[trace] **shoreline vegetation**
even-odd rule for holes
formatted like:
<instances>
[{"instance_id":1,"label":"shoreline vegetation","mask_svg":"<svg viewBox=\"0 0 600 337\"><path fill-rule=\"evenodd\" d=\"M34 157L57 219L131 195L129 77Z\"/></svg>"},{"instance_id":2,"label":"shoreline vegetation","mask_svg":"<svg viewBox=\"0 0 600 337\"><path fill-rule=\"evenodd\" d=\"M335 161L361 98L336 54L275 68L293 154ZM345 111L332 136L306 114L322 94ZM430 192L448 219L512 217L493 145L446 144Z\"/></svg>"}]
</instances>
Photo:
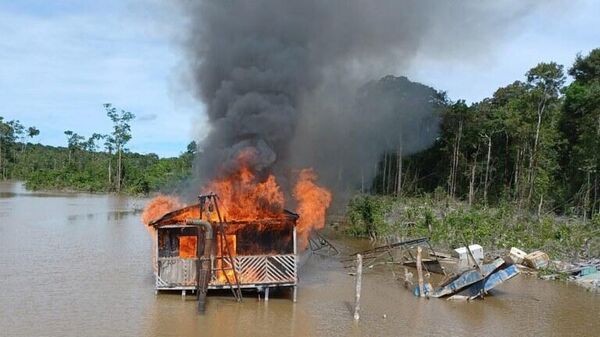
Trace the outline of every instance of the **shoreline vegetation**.
<instances>
[{"instance_id":1,"label":"shoreline vegetation","mask_svg":"<svg viewBox=\"0 0 600 337\"><path fill-rule=\"evenodd\" d=\"M131 152L126 147L132 137L130 123L136 118L133 113L123 110L118 110L110 104L103 104L106 114L113 124L112 130L107 133L94 133L87 138L71 130L65 130L66 146L53 146L30 142L42 132L35 126L26 127L18 120L5 121L0 115L0 180L23 180L27 189L34 190L50 190L92 192L110 192L134 195L147 195L153 192L175 190L183 180L191 176L193 162L197 149L196 142L191 142L179 157L161 158L155 154L142 154Z\"/></svg>"},{"instance_id":2,"label":"shoreline vegetation","mask_svg":"<svg viewBox=\"0 0 600 337\"><path fill-rule=\"evenodd\" d=\"M564 67L553 62L540 63L526 72L525 77L499 89L490 97L469 105L463 101L447 102L440 114L440 132L433 145L425 151L402 156L402 149L383 149L372 186L361 189L362 194L351 199L346 214L346 234L354 236L382 239L388 236L430 236L435 243L452 248L464 245L463 239L480 244L489 250L517 248L532 250L545 250L551 257L569 259L600 257L600 56L600 49L594 49L587 55L577 55L573 64L567 71L572 80L568 85Z\"/></svg>"},{"instance_id":3,"label":"shoreline vegetation","mask_svg":"<svg viewBox=\"0 0 600 337\"><path fill-rule=\"evenodd\" d=\"M83 151L77 148L71 152L72 160L68 159L70 150L68 148L31 144L25 152L20 155L23 160L28 160L28 165L19 167L19 171L15 172L11 178L24 181L26 189L35 190L53 190L96 193L116 193L132 195L148 195L154 192L176 190L183 180L191 176L191 169L194 156L194 152L186 151L178 157L162 158L155 154L143 154L127 152L122 155L123 165L122 171L123 175L120 192L114 183L115 175L109 180L109 165L114 165L114 155L100 152Z\"/></svg>"},{"instance_id":4,"label":"shoreline vegetation","mask_svg":"<svg viewBox=\"0 0 600 337\"><path fill-rule=\"evenodd\" d=\"M22 181L27 189L36 191L41 190L69 192L108 193L118 193L130 195L148 195L154 192L176 190L184 180L190 177L196 144L189 145L190 150L183 153L178 157L162 158L155 154L143 154L127 152L122 155L123 165L123 177L120 193L108 177L109 166L114 159L114 155L104 153L29 143L23 151L19 150L16 163L9 163L5 169L9 176L1 180L15 180ZM16 147L25 147L21 143L16 143ZM114 174L111 180L115 179Z\"/></svg>"},{"instance_id":5,"label":"shoreline vegetation","mask_svg":"<svg viewBox=\"0 0 600 337\"><path fill-rule=\"evenodd\" d=\"M526 72L525 77L495 91L491 97L469 105L464 100L450 101L443 92L436 91L443 102L438 107L439 132L431 147L418 153L404 153L402 148L372 149L380 154L378 161L370 166L375 169L373 183L362 182L360 186L346 186L341 189L350 192L350 201L345 210L345 233L352 236L382 239L388 236L430 236L434 243L451 248L464 244L462 237L493 250L516 248L545 250L552 258L574 259L600 256L600 62L600 48L585 55L577 55L573 64L565 73L564 67L553 62L540 63ZM131 153L126 146L131 139L130 124L135 118L135 114L104 104L107 116L113 123L113 129L106 134L94 133L88 138L69 130L65 131L66 146L58 147L30 143L41 132L35 127L25 127L19 120L5 121L0 116L0 179L24 180L28 190L50 189L141 194L172 190L192 176L194 157L201 156L194 141L178 158L160 158L155 154ZM403 77L387 76L365 88L363 95L381 97L396 95L416 84ZM389 99L399 104L396 114L402 114L402 100ZM572 80L567 84L567 73Z\"/></svg>"},{"instance_id":6,"label":"shoreline vegetation","mask_svg":"<svg viewBox=\"0 0 600 337\"><path fill-rule=\"evenodd\" d=\"M552 259L574 261L600 257L600 214L584 222L582 217L574 215L559 215L551 213L538 215L528 210L519 209L514 205L506 203L492 207L477 205L470 206L465 202L439 194L414 197L405 197L362 195L357 195L350 201L341 229L346 235L384 241L389 238L404 238L429 237L435 246L449 250L463 246L467 240L469 244L476 243L484 247L486 251L492 254L503 255L513 247L528 251L541 250L549 254Z\"/></svg>"}]
</instances>

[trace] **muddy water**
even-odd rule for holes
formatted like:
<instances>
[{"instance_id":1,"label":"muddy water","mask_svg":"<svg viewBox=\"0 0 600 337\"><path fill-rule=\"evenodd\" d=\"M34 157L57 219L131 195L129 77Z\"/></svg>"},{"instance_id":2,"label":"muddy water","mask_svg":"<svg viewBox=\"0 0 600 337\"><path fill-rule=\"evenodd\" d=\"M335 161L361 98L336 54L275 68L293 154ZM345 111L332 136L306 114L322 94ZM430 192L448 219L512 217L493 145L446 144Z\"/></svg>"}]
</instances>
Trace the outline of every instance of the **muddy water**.
<instances>
[{"instance_id":1,"label":"muddy water","mask_svg":"<svg viewBox=\"0 0 600 337\"><path fill-rule=\"evenodd\" d=\"M102 195L27 192L18 183L0 183L0 336L213 336L420 336L598 336L600 329L600 296L570 285L521 276L502 286L485 300L467 303L419 299L414 297L390 276L390 272L384 268L366 273L363 283L362 319L354 323L348 308L353 299L353 281L337 260L315 256L310 258L302 271L297 303L293 304L283 292L268 302L258 301L255 294L247 294L243 303L237 303L224 294L209 296L206 316L195 315L195 303L189 295L186 301L178 294L154 294L151 261L151 240L139 221L138 209L143 207L144 200Z\"/></svg>"}]
</instances>

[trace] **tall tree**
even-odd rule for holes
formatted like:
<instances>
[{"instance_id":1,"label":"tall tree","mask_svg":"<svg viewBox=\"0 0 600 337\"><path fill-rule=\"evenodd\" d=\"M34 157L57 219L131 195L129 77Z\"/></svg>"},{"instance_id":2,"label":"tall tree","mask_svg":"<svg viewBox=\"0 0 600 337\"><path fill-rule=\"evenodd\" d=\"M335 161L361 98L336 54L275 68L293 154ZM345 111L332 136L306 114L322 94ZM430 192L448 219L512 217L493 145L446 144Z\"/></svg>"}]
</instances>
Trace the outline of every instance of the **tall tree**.
<instances>
[{"instance_id":1,"label":"tall tree","mask_svg":"<svg viewBox=\"0 0 600 337\"><path fill-rule=\"evenodd\" d=\"M26 131L26 136L31 139L34 140L32 139L40 134L39 128L38 130L35 126L34 126L30 126L32 127L28 127ZM23 152L27 147L27 141L23 140Z\"/></svg>"},{"instance_id":2,"label":"tall tree","mask_svg":"<svg viewBox=\"0 0 600 337\"><path fill-rule=\"evenodd\" d=\"M466 179L469 192L471 187L470 183L474 167L473 156L477 152L478 144L474 139L477 135L476 116L473 109L466 104L464 100L459 100L448 107L444 113L441 129L441 136L442 151L444 154L444 162L450 165L446 168L447 176L446 186L447 185L449 196L456 196L461 194L461 182ZM471 165L468 163L471 159Z\"/></svg>"},{"instance_id":3,"label":"tall tree","mask_svg":"<svg viewBox=\"0 0 600 337\"><path fill-rule=\"evenodd\" d=\"M12 134L12 130L8 124L3 122L4 118L0 116L0 178L5 178L5 171L3 159L4 159L3 154L4 149L9 141Z\"/></svg>"},{"instance_id":4,"label":"tall tree","mask_svg":"<svg viewBox=\"0 0 600 337\"><path fill-rule=\"evenodd\" d=\"M12 156L13 162L16 155L16 147L15 145L18 138L22 135L23 131L23 127L18 120L12 120L7 122L3 122L3 118L0 116L0 177L4 179L7 178L8 165Z\"/></svg>"},{"instance_id":5,"label":"tall tree","mask_svg":"<svg viewBox=\"0 0 600 337\"><path fill-rule=\"evenodd\" d=\"M192 141L187 145L186 150L186 152L190 154L196 154L198 150L198 146L196 142L197 141Z\"/></svg>"},{"instance_id":6,"label":"tall tree","mask_svg":"<svg viewBox=\"0 0 600 337\"><path fill-rule=\"evenodd\" d=\"M93 133L91 137L86 140L83 145L83 146L85 150L90 152L94 152L98 151L98 146L96 142L104 138L104 135L102 135L97 133Z\"/></svg>"},{"instance_id":7,"label":"tall tree","mask_svg":"<svg viewBox=\"0 0 600 337\"><path fill-rule=\"evenodd\" d=\"M492 143L499 146L495 152L497 157L502 157L497 161L498 171L501 175L501 179L497 179L496 183L503 184L495 187L497 191L513 197L517 201L521 201L524 177L523 158L529 147L530 123L526 117L529 106L529 85L518 80L509 85L498 89L489 101L493 121L488 124L496 126L486 128L492 131L496 138ZM494 132L498 129L499 133Z\"/></svg>"},{"instance_id":8,"label":"tall tree","mask_svg":"<svg viewBox=\"0 0 600 337\"><path fill-rule=\"evenodd\" d=\"M70 130L66 130L64 133L67 137L67 147L69 151L68 154L68 159L69 165L72 161L72 158L78 149L81 149L83 145L84 137Z\"/></svg>"},{"instance_id":9,"label":"tall tree","mask_svg":"<svg viewBox=\"0 0 600 337\"><path fill-rule=\"evenodd\" d=\"M27 137L28 137L33 140L33 138L39 135L40 134L40 130L35 127L36 126L32 126L27 129Z\"/></svg>"},{"instance_id":10,"label":"tall tree","mask_svg":"<svg viewBox=\"0 0 600 337\"><path fill-rule=\"evenodd\" d=\"M567 141L562 158L563 171L568 175L570 184L569 189L571 194L575 195L574 199L581 207L583 214L586 219L589 212L598 212L599 202L598 170L600 163L600 48L592 50L587 56L578 55L573 65L569 70L569 74L576 79L565 89L565 101L563 107L564 113L560 127L563 134Z\"/></svg>"},{"instance_id":11,"label":"tall tree","mask_svg":"<svg viewBox=\"0 0 600 337\"><path fill-rule=\"evenodd\" d=\"M104 105L107 115L113 123L113 131L111 134L117 153L117 167L116 188L117 192L121 191L123 179L123 162L122 164L123 153L125 146L131 139L131 127L129 122L135 118L134 114L128 111L122 110L119 111L109 103Z\"/></svg>"},{"instance_id":12,"label":"tall tree","mask_svg":"<svg viewBox=\"0 0 600 337\"><path fill-rule=\"evenodd\" d=\"M107 173L108 184L109 188L112 188L112 159L113 155L112 155L115 148L114 144L115 144L114 138L109 135L103 135L104 143L104 147L107 153L109 158L108 162Z\"/></svg>"},{"instance_id":13,"label":"tall tree","mask_svg":"<svg viewBox=\"0 0 600 337\"><path fill-rule=\"evenodd\" d=\"M40 130L35 127L36 126L32 126L27 129L27 136L32 139L40 134Z\"/></svg>"},{"instance_id":14,"label":"tall tree","mask_svg":"<svg viewBox=\"0 0 600 337\"><path fill-rule=\"evenodd\" d=\"M551 179L557 168L557 153L555 145L559 142L556 125L560 116L560 93L565 81L563 66L550 61L550 63L540 63L526 73L528 83L531 87L530 94L531 103L536 117L535 130L533 142L529 160L528 176L529 188L527 199L529 204L536 188L541 201L551 186ZM541 140L542 135L546 135L546 139Z\"/></svg>"},{"instance_id":15,"label":"tall tree","mask_svg":"<svg viewBox=\"0 0 600 337\"><path fill-rule=\"evenodd\" d=\"M24 148L26 134L24 124L23 126L19 120L12 120L8 122L8 123L12 129L14 135L15 141L20 142L21 142L21 153L24 151L25 147ZM15 147L15 158L17 158L17 152L16 154L17 149Z\"/></svg>"}]
</instances>

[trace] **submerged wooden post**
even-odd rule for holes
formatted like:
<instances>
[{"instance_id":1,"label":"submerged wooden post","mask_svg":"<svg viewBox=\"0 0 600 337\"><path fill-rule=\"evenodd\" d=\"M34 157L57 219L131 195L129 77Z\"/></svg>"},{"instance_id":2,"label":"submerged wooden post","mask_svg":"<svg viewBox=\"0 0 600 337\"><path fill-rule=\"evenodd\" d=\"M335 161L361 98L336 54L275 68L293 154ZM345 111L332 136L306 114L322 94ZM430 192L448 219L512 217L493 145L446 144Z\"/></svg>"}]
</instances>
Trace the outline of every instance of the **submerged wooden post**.
<instances>
[{"instance_id":1,"label":"submerged wooden post","mask_svg":"<svg viewBox=\"0 0 600 337\"><path fill-rule=\"evenodd\" d=\"M354 320L359 320L360 316L360 295L361 291L362 269L362 256L361 254L357 254L357 260L356 281L355 303L354 312Z\"/></svg>"},{"instance_id":2,"label":"submerged wooden post","mask_svg":"<svg viewBox=\"0 0 600 337\"><path fill-rule=\"evenodd\" d=\"M421 256L422 250L421 246L417 247L417 254L416 265L418 277L419 296L424 298L424 288L423 283L422 260Z\"/></svg>"}]
</instances>

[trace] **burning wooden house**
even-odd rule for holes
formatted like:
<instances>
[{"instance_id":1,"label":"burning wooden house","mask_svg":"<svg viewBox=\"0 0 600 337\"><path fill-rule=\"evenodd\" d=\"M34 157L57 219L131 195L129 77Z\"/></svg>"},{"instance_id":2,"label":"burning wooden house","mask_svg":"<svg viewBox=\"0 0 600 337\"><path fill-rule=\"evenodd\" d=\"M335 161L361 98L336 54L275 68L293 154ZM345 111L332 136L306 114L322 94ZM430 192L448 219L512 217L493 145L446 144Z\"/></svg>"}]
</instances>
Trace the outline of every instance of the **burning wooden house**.
<instances>
[{"instance_id":1,"label":"burning wooden house","mask_svg":"<svg viewBox=\"0 0 600 337\"><path fill-rule=\"evenodd\" d=\"M293 289L293 300L296 301L297 279L297 245L296 226L297 214L287 211L276 217L242 221L221 219L215 194L200 196L200 203L173 211L150 223L154 231L156 245L155 266L156 290L179 290L184 293L188 290L198 290L200 300L204 301L203 297L209 289L231 289L237 299L241 299L241 289L254 289L265 292L266 298L270 288L288 287Z\"/></svg>"}]
</instances>

